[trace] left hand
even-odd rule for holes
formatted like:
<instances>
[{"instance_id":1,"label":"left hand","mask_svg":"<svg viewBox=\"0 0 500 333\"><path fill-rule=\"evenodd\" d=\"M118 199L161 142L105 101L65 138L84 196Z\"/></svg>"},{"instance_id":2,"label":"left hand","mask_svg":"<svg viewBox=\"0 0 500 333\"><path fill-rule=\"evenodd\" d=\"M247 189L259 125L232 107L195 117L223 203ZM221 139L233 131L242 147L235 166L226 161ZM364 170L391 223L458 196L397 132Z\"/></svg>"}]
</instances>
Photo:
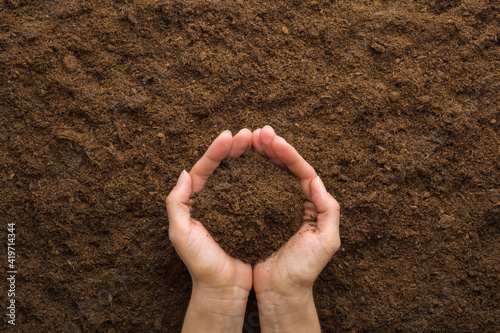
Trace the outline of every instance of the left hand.
<instances>
[{"instance_id":1,"label":"left hand","mask_svg":"<svg viewBox=\"0 0 500 333\"><path fill-rule=\"evenodd\" d=\"M220 323L226 330L242 324L248 295L252 287L252 266L230 256L221 248L204 227L202 223L191 218L190 212L194 194L202 190L206 182L224 158L229 157L235 158L240 156L245 150L251 147L251 132L245 128L233 137L229 131L224 131L214 141L203 156L193 167L189 173L183 170L178 181L166 200L169 222L169 237L179 256L189 270L193 283L193 289L190 303L183 328L184 332L199 331L207 332L221 330L215 323ZM202 323L206 321L207 327Z\"/></svg>"}]
</instances>

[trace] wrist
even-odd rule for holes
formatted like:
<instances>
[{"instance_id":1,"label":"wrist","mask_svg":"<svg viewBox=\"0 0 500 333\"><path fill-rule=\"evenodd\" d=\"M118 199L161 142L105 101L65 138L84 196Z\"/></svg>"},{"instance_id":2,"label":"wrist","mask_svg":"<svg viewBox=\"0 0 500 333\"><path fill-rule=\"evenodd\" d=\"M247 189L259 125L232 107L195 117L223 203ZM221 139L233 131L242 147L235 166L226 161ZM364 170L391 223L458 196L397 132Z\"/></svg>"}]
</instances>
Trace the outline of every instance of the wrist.
<instances>
[{"instance_id":1,"label":"wrist","mask_svg":"<svg viewBox=\"0 0 500 333\"><path fill-rule=\"evenodd\" d=\"M247 300L248 296L248 292L238 287L210 288L193 285L191 297L183 328L183 332L234 332L242 330Z\"/></svg>"},{"instance_id":2,"label":"wrist","mask_svg":"<svg viewBox=\"0 0 500 333\"><path fill-rule=\"evenodd\" d=\"M320 328L311 287L301 290L295 290L294 292L286 293L271 291L267 291L257 294L257 298L261 328L262 332L320 332Z\"/></svg>"},{"instance_id":3,"label":"wrist","mask_svg":"<svg viewBox=\"0 0 500 333\"><path fill-rule=\"evenodd\" d=\"M213 311L225 310L225 308L229 308L233 312L239 313L240 311L244 312L249 293L249 290L244 289L237 286L213 287L201 286L193 282L193 287L191 295L191 301L198 301L206 305L207 311ZM224 314L231 311L219 311Z\"/></svg>"}]
</instances>

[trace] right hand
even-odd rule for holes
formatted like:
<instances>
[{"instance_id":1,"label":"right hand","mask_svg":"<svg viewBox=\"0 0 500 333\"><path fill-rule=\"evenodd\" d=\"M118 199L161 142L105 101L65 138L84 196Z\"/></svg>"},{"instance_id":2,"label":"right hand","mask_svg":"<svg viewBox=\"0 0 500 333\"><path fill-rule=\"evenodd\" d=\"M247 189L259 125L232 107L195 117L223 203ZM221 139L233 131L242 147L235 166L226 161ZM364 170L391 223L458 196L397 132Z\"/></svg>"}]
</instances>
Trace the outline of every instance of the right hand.
<instances>
[{"instance_id":1,"label":"right hand","mask_svg":"<svg viewBox=\"0 0 500 333\"><path fill-rule=\"evenodd\" d=\"M312 295L312 286L317 277L340 246L339 226L340 210L339 204L327 191L311 165L306 162L295 149L282 138L277 136L271 127L267 126L252 133L252 143L254 150L266 156L279 165L286 168L298 177L303 190L308 199L304 204L305 211L304 224L296 234L280 249L264 262L256 265L253 271L253 283L257 298L261 320L262 331L287 330L295 332L320 330L319 324ZM306 222L312 218L316 217L317 222Z\"/></svg>"}]
</instances>

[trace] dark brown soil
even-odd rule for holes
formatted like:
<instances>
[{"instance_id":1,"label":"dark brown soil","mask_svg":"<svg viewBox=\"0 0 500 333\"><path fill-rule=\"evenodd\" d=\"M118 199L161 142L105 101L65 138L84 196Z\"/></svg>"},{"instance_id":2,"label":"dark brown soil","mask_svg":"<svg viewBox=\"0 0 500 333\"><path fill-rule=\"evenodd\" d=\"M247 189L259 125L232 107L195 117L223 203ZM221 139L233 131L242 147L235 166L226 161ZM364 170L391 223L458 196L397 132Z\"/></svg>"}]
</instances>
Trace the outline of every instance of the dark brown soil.
<instances>
[{"instance_id":1,"label":"dark brown soil","mask_svg":"<svg viewBox=\"0 0 500 333\"><path fill-rule=\"evenodd\" d=\"M251 0L59 1L0 0L0 211L3 272L7 266L6 225L16 222L17 312L16 327L8 327L3 313L0 329L15 332L179 332L190 295L190 276L169 241L165 199L183 168L189 170L222 130L254 129L268 124L295 147L316 170L342 207L341 226L342 247L315 282L315 299L324 332L500 332L500 169L499 133L500 115L500 3L494 0L258 1ZM8 284L3 273L0 306L6 313ZM245 323L245 332L258 332L255 311Z\"/></svg>"},{"instance_id":2,"label":"dark brown soil","mask_svg":"<svg viewBox=\"0 0 500 333\"><path fill-rule=\"evenodd\" d=\"M249 263L254 264L267 258L281 247L301 227L303 220L303 204L305 197L302 192L298 179L263 156L248 150L239 159L224 160L206 184L205 188L196 195L192 217L201 221L214 238L228 254Z\"/></svg>"}]
</instances>

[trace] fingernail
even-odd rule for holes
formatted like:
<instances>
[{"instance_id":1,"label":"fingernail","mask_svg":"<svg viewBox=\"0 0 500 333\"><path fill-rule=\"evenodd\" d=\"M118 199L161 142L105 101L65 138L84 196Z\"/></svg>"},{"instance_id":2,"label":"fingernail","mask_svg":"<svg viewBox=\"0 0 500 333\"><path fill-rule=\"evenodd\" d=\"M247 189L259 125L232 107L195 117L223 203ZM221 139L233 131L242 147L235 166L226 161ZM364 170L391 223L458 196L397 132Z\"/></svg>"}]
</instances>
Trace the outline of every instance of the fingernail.
<instances>
[{"instance_id":1,"label":"fingernail","mask_svg":"<svg viewBox=\"0 0 500 333\"><path fill-rule=\"evenodd\" d=\"M322 181L319 176L317 176L317 180L319 187L323 192L327 192L327 191Z\"/></svg>"},{"instance_id":2,"label":"fingernail","mask_svg":"<svg viewBox=\"0 0 500 333\"><path fill-rule=\"evenodd\" d=\"M183 170L180 175L177 182L176 186L178 186L183 183L184 179L185 179L186 175L187 172L184 170Z\"/></svg>"},{"instance_id":3,"label":"fingernail","mask_svg":"<svg viewBox=\"0 0 500 333\"><path fill-rule=\"evenodd\" d=\"M271 126L267 125L265 125L264 128L267 127L271 129L273 132L274 130Z\"/></svg>"},{"instance_id":4,"label":"fingernail","mask_svg":"<svg viewBox=\"0 0 500 333\"><path fill-rule=\"evenodd\" d=\"M220 134L227 132L232 135L231 131L229 130L225 130Z\"/></svg>"}]
</instances>

